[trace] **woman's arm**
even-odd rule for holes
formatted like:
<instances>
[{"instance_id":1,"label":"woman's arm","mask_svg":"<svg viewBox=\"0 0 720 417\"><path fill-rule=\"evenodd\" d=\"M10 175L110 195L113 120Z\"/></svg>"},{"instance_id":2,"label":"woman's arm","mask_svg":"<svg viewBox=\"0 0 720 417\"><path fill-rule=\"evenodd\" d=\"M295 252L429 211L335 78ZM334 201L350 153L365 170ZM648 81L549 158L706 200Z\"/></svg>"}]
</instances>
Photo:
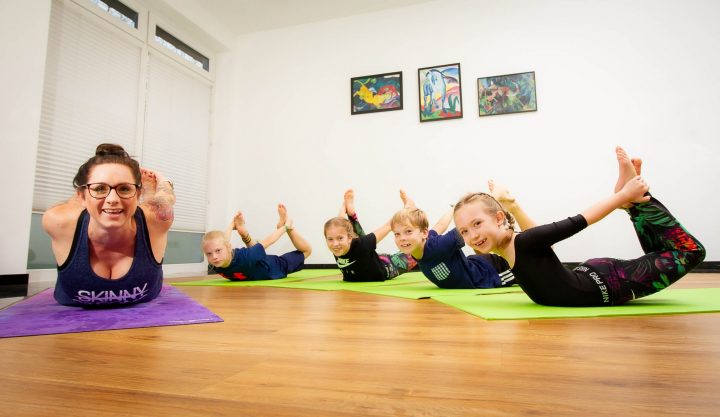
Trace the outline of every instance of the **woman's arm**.
<instances>
[{"instance_id":1,"label":"woman's arm","mask_svg":"<svg viewBox=\"0 0 720 417\"><path fill-rule=\"evenodd\" d=\"M50 236L52 249L58 264L64 263L70 251L78 219L84 208L82 201L78 193L77 193L67 201L56 205L46 210L42 217L42 226L46 233Z\"/></svg>"}]
</instances>

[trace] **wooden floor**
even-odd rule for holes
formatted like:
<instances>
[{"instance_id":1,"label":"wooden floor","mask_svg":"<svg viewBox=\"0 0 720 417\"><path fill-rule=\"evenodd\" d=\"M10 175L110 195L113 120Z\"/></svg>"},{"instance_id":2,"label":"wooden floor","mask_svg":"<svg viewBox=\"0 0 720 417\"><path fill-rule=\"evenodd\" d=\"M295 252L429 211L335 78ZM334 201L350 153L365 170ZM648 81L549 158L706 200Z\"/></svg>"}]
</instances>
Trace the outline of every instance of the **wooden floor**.
<instances>
[{"instance_id":1,"label":"wooden floor","mask_svg":"<svg viewBox=\"0 0 720 417\"><path fill-rule=\"evenodd\" d=\"M442 416L720 416L720 313L610 318L487 321L430 300L410 300L341 291L317 291L275 288L177 287L226 320L221 323L0 339L0 416ZM673 287L720 287L720 274L690 274Z\"/></svg>"}]
</instances>

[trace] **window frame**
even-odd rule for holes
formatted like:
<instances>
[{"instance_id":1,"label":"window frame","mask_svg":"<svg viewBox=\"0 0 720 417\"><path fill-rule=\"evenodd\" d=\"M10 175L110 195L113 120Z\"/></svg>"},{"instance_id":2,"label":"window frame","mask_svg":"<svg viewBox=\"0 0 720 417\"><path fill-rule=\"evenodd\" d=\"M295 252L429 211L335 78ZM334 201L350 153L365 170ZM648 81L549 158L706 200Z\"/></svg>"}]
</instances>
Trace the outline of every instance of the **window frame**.
<instances>
[{"instance_id":1,"label":"window frame","mask_svg":"<svg viewBox=\"0 0 720 417\"><path fill-rule=\"evenodd\" d=\"M215 55L209 47L198 41L192 40L194 37L186 31L179 28L155 13L150 13L149 18L149 24L147 32L147 44L150 49L157 51L176 62L191 70L192 72L213 83L214 83L216 66ZM167 48L159 44L155 39L156 28L159 27L163 30L197 52L206 57L209 61L209 71L188 62Z\"/></svg>"},{"instance_id":2,"label":"window frame","mask_svg":"<svg viewBox=\"0 0 720 417\"><path fill-rule=\"evenodd\" d=\"M148 19L149 13L148 9L143 6L135 0L118 0L138 13L138 23L137 28L131 27L104 11L88 0L63 0L70 1L76 4L107 22L127 33L142 42L145 42L148 28Z\"/></svg>"}]
</instances>

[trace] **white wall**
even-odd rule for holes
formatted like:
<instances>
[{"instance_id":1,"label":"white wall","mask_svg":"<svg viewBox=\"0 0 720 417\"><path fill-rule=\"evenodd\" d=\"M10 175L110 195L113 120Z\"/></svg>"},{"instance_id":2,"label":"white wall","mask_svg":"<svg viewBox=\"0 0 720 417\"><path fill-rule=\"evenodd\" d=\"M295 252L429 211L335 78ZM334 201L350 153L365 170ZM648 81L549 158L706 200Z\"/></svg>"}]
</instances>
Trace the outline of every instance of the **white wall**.
<instances>
[{"instance_id":1,"label":"white wall","mask_svg":"<svg viewBox=\"0 0 720 417\"><path fill-rule=\"evenodd\" d=\"M0 125L2 129L0 136L0 190L4 191L0 204L0 215L2 230L0 234L0 275L26 273L36 156L50 12L50 0L1 0L0 5L0 15L5 17L0 28L0 58L3 63L0 69Z\"/></svg>"},{"instance_id":2,"label":"white wall","mask_svg":"<svg viewBox=\"0 0 720 417\"><path fill-rule=\"evenodd\" d=\"M716 156L720 147L716 114L720 107L719 3L711 0L672 1L444 0L416 6L243 36L224 60L232 68L218 77L213 155L215 166L211 181L209 228L224 228L235 209L245 211L251 233L258 238L270 233L276 221L275 203L285 201L300 230L315 247L310 263L333 263L333 259L323 242L322 223L337 212L344 189L355 188L360 218L368 231L378 227L400 207L396 189L404 186L434 222L463 192L483 189L488 178L507 184L537 221L547 222L573 215L613 189L617 171L613 148L617 143L645 160L644 173L654 192L708 248L707 260L719 260L720 223L713 214L718 211L717 182L720 177ZM464 119L426 123L418 122L417 67L461 62ZM478 118L476 78L527 71L536 71L538 112ZM556 248L564 261L579 261L596 256L634 257L641 253L629 223L620 212ZM350 77L403 70L405 110L350 116ZM390 237L379 246L382 251L395 251ZM285 238L270 253L291 249Z\"/></svg>"}]
</instances>

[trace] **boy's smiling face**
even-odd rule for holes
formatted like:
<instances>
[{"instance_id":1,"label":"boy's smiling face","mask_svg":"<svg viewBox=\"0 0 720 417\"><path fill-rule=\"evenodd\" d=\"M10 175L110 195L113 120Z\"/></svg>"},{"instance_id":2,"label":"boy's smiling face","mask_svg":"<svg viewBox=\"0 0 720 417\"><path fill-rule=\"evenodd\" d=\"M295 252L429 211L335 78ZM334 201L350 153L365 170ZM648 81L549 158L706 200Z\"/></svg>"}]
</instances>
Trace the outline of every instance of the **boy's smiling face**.
<instances>
[{"instance_id":1,"label":"boy's smiling face","mask_svg":"<svg viewBox=\"0 0 720 417\"><path fill-rule=\"evenodd\" d=\"M428 236L428 229L423 230L417 227L407 224L395 224L393 230L394 238L396 245L401 252L407 255L418 255L422 256L423 249Z\"/></svg>"}]
</instances>

